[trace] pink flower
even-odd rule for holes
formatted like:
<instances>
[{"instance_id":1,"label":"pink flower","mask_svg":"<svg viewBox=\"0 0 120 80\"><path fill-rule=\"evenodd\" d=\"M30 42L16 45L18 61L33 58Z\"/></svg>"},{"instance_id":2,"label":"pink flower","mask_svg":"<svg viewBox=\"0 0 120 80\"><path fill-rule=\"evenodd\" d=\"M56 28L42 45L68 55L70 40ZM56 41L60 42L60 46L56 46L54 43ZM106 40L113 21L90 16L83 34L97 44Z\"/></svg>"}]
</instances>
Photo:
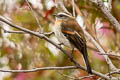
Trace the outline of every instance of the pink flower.
<instances>
[{"instance_id":1,"label":"pink flower","mask_svg":"<svg viewBox=\"0 0 120 80\"><path fill-rule=\"evenodd\" d=\"M30 79L30 75L27 74L29 73L19 73L15 76L14 80L27 80L29 76Z\"/></svg>"},{"instance_id":2,"label":"pink flower","mask_svg":"<svg viewBox=\"0 0 120 80\"><path fill-rule=\"evenodd\" d=\"M102 60L100 61L105 61L105 57L104 59L103 55L100 55L99 52L94 51L93 54L95 57L96 58Z\"/></svg>"}]
</instances>

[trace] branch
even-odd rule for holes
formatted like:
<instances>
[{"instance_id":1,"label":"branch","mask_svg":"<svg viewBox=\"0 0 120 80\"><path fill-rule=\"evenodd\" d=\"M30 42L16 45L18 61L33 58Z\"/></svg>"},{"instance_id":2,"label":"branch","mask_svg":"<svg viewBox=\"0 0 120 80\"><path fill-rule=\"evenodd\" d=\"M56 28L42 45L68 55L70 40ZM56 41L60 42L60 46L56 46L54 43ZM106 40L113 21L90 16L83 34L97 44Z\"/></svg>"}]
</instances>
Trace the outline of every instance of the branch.
<instances>
[{"instance_id":1,"label":"branch","mask_svg":"<svg viewBox=\"0 0 120 80\"><path fill-rule=\"evenodd\" d=\"M23 72L27 73L30 72L34 72L42 70L59 70L72 69L77 69L77 67L75 66L65 66L63 67L46 67L38 68L27 70L4 70L0 69L0 72L9 72L16 73Z\"/></svg>"},{"instance_id":2,"label":"branch","mask_svg":"<svg viewBox=\"0 0 120 80\"><path fill-rule=\"evenodd\" d=\"M41 33L39 34L44 34L44 35L49 37L50 36L55 33L53 32L43 32L45 33Z\"/></svg>"},{"instance_id":3,"label":"branch","mask_svg":"<svg viewBox=\"0 0 120 80\"><path fill-rule=\"evenodd\" d=\"M65 12L71 15L72 15L65 7L63 3L63 0L56 0L56 4L59 5L60 8Z\"/></svg>"},{"instance_id":4,"label":"branch","mask_svg":"<svg viewBox=\"0 0 120 80\"><path fill-rule=\"evenodd\" d=\"M72 0L72 4L73 10L73 16L76 17L75 14L75 8L74 4L75 6L75 2L76 1Z\"/></svg>"},{"instance_id":5,"label":"branch","mask_svg":"<svg viewBox=\"0 0 120 80\"><path fill-rule=\"evenodd\" d=\"M120 74L120 69L119 69L116 71L111 72L104 74L108 76L114 74ZM102 78L101 77L96 80L101 80ZM115 80L119 80L120 77L117 77L119 78Z\"/></svg>"},{"instance_id":6,"label":"branch","mask_svg":"<svg viewBox=\"0 0 120 80\"><path fill-rule=\"evenodd\" d=\"M37 17L34 12L31 6L28 1L29 0L25 0L28 6L31 11L32 14L36 21L38 26L39 26L40 30L40 32L42 32L42 28Z\"/></svg>"},{"instance_id":7,"label":"branch","mask_svg":"<svg viewBox=\"0 0 120 80\"><path fill-rule=\"evenodd\" d=\"M118 71L114 71L106 74L107 75L116 74L120 74L120 69L116 70Z\"/></svg>"},{"instance_id":8,"label":"branch","mask_svg":"<svg viewBox=\"0 0 120 80\"><path fill-rule=\"evenodd\" d=\"M45 12L39 9L35 8L32 6L32 8L36 13L38 16L43 17L45 14ZM48 15L47 20L53 23L54 23L55 20L54 20L52 16Z\"/></svg>"},{"instance_id":9,"label":"branch","mask_svg":"<svg viewBox=\"0 0 120 80\"><path fill-rule=\"evenodd\" d=\"M84 32L86 35L96 47L99 51L101 53L106 53L102 48L94 39L85 29ZM107 55L103 55L105 59L111 70L117 70L117 68L113 65L111 61Z\"/></svg>"},{"instance_id":10,"label":"branch","mask_svg":"<svg viewBox=\"0 0 120 80\"><path fill-rule=\"evenodd\" d=\"M25 32L21 31L10 31L4 30L5 33L14 33L21 34L25 34Z\"/></svg>"},{"instance_id":11,"label":"branch","mask_svg":"<svg viewBox=\"0 0 120 80\"><path fill-rule=\"evenodd\" d=\"M9 31L5 29L2 27L1 27L4 32L7 33L12 33L23 34L27 34L29 33L25 33L24 31ZM53 34L55 33L53 32L45 32L43 33L37 32L35 33L43 34L48 37L52 35Z\"/></svg>"},{"instance_id":12,"label":"branch","mask_svg":"<svg viewBox=\"0 0 120 80\"><path fill-rule=\"evenodd\" d=\"M112 0L108 0L108 4L109 12L111 11L112 7Z\"/></svg>"},{"instance_id":13,"label":"branch","mask_svg":"<svg viewBox=\"0 0 120 80\"><path fill-rule=\"evenodd\" d=\"M120 33L120 25L118 21L117 21L115 17L113 17L113 16L110 12L104 5L103 1L101 0L88 0L95 4L100 8L102 12L105 16L108 21L110 21L110 22L114 27L116 30L117 31Z\"/></svg>"},{"instance_id":14,"label":"branch","mask_svg":"<svg viewBox=\"0 0 120 80\"><path fill-rule=\"evenodd\" d=\"M106 55L111 56L120 57L120 55L118 54L111 53L109 52L105 53L101 53L97 52L101 55Z\"/></svg>"},{"instance_id":15,"label":"branch","mask_svg":"<svg viewBox=\"0 0 120 80\"><path fill-rule=\"evenodd\" d=\"M57 71L59 74L67 78L74 80L76 80L76 78L63 74L61 72Z\"/></svg>"},{"instance_id":16,"label":"branch","mask_svg":"<svg viewBox=\"0 0 120 80\"><path fill-rule=\"evenodd\" d=\"M95 75L84 76L82 77L77 78L73 77L63 74L62 73L58 71L58 73L67 78L74 80L81 80L87 78L89 78L95 76Z\"/></svg>"}]
</instances>

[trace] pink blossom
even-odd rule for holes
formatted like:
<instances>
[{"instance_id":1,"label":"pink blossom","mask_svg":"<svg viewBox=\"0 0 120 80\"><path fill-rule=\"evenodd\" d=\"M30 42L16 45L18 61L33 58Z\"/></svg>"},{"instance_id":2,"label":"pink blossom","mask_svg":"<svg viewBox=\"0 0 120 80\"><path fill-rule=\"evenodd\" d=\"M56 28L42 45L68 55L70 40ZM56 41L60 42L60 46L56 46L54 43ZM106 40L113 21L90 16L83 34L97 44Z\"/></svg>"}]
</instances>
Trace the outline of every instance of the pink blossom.
<instances>
[{"instance_id":1,"label":"pink blossom","mask_svg":"<svg viewBox=\"0 0 120 80\"><path fill-rule=\"evenodd\" d=\"M100 55L99 52L94 51L93 54L95 57L96 58L102 60L100 61L105 61L104 57L102 56L104 55Z\"/></svg>"}]
</instances>

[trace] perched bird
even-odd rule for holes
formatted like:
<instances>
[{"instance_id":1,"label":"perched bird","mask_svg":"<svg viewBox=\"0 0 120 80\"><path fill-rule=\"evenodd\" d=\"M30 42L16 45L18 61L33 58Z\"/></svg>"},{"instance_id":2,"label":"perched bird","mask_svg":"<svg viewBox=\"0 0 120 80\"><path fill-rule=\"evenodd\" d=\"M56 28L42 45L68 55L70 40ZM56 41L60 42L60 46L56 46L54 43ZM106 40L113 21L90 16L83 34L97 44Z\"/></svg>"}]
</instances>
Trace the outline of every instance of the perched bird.
<instances>
[{"instance_id":1,"label":"perched bird","mask_svg":"<svg viewBox=\"0 0 120 80\"><path fill-rule=\"evenodd\" d=\"M74 17L68 14L63 12L58 12L60 13L53 15L56 16L56 19L54 27L54 32L56 37L60 43L72 49L76 48L82 53L84 60L86 64L87 70L88 73L92 74L91 67L89 63L87 50L85 36L84 38L84 33L80 26L77 22Z\"/></svg>"}]
</instances>

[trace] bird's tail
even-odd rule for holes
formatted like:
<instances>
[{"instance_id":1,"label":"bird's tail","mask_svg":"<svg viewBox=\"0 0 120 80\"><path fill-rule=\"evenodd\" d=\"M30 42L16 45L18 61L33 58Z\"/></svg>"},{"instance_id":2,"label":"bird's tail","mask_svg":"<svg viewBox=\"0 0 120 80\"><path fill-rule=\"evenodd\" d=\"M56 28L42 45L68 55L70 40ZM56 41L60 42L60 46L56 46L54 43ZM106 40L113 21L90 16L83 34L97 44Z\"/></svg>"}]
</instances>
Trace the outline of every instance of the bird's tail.
<instances>
[{"instance_id":1,"label":"bird's tail","mask_svg":"<svg viewBox=\"0 0 120 80\"><path fill-rule=\"evenodd\" d=\"M83 56L87 69L87 72L90 74L92 74L91 68L88 58L87 53L84 53Z\"/></svg>"},{"instance_id":2,"label":"bird's tail","mask_svg":"<svg viewBox=\"0 0 120 80\"><path fill-rule=\"evenodd\" d=\"M84 48L83 46L81 50L81 46L77 46L78 50L82 53L85 63L87 68L87 72L90 74L92 74L92 72L90 64L88 58L88 54L86 46L86 44L84 44Z\"/></svg>"}]
</instances>

